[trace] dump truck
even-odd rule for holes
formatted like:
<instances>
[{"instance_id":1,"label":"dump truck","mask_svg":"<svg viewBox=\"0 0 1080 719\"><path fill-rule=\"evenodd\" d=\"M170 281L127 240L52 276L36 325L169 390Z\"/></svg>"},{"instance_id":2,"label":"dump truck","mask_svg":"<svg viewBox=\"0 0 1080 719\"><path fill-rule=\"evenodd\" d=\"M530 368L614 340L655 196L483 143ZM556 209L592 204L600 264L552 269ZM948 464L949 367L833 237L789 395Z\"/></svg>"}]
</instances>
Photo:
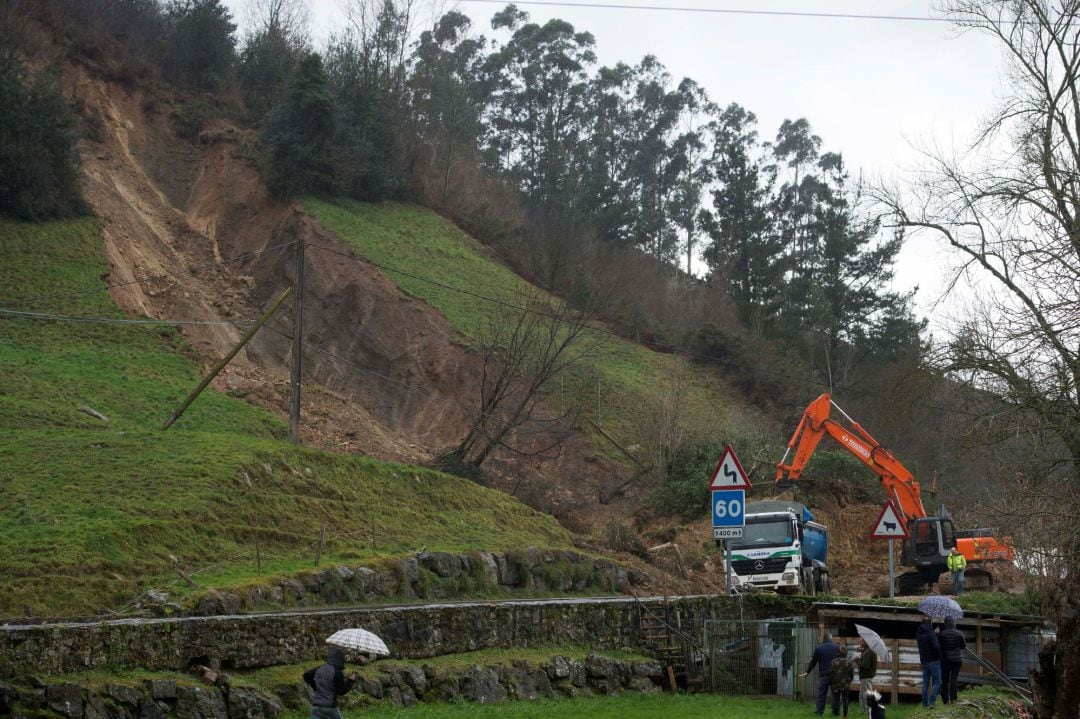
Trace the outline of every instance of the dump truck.
<instances>
[{"instance_id":1,"label":"dump truck","mask_svg":"<svg viewBox=\"0 0 1080 719\"><path fill-rule=\"evenodd\" d=\"M779 500L766 500L746 504L743 537L727 540L731 558L731 580L735 590L754 588L812 595L829 592L827 557L829 540L827 527L815 521L813 515L807 507L799 502Z\"/></svg>"}]
</instances>

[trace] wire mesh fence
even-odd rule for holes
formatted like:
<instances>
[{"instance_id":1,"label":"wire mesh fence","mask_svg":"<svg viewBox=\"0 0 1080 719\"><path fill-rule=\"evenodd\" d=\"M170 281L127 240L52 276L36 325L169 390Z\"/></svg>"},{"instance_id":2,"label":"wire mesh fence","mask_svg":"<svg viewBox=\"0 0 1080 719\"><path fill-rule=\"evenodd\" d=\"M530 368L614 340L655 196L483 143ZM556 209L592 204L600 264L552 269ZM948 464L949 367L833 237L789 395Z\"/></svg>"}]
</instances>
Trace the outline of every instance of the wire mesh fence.
<instances>
[{"instance_id":1,"label":"wire mesh fence","mask_svg":"<svg viewBox=\"0 0 1080 719\"><path fill-rule=\"evenodd\" d=\"M748 620L706 620L704 631L705 645L709 660L709 685L714 692L730 694L769 695L796 698L803 696L798 678L799 667L805 664L813 647L813 630L807 630L804 619L799 618Z\"/></svg>"}]
</instances>

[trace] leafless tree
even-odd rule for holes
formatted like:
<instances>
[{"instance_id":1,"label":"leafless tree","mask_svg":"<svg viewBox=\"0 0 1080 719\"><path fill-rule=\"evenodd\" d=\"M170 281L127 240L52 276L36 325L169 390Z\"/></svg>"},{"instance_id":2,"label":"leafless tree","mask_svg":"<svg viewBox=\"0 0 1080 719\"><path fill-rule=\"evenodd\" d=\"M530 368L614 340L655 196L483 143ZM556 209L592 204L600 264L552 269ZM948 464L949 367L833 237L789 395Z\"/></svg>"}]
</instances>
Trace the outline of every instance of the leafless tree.
<instances>
[{"instance_id":1,"label":"leafless tree","mask_svg":"<svg viewBox=\"0 0 1080 719\"><path fill-rule=\"evenodd\" d=\"M353 36L358 39L360 47L368 65L368 70L387 87L401 85L404 81L404 75L410 42L421 8L421 0L346 0L345 13Z\"/></svg>"},{"instance_id":2,"label":"leafless tree","mask_svg":"<svg viewBox=\"0 0 1080 719\"><path fill-rule=\"evenodd\" d=\"M647 391L633 414L636 442L641 448L639 456L644 465L649 468L650 479L657 483L665 480L671 462L690 447L705 440L711 434L708 430L711 421L692 400L694 389L689 365L684 359L674 359L674 368L667 372L662 380Z\"/></svg>"},{"instance_id":3,"label":"leafless tree","mask_svg":"<svg viewBox=\"0 0 1080 719\"><path fill-rule=\"evenodd\" d=\"M522 455L537 455L553 451L567 438L582 405L579 386L590 368L590 360L602 344L602 336L590 331L587 317L564 302L534 293L519 306L507 306L495 314L481 332L480 344L483 354L477 412L467 435L450 454L462 463L479 468L498 447Z\"/></svg>"},{"instance_id":4,"label":"leafless tree","mask_svg":"<svg viewBox=\"0 0 1080 719\"><path fill-rule=\"evenodd\" d=\"M910 232L927 232L943 240L961 258L949 290L973 286L976 297L936 357L941 369L985 392L993 401L981 402L979 430L1004 453L1014 476L1001 478L1013 487L1006 501L992 507L1023 550L1064 558L1042 583L1047 609L1057 623L1058 637L1053 657L1038 675L1040 717L1076 718L1080 711L1080 537L1075 529L1080 510L1080 86L1080 3L1075 0L951 0L946 9L961 28L995 37L1007 57L1006 99L967 152L954 157L938 150L927 151L928 166L908 189L879 188L878 197L899 226Z\"/></svg>"},{"instance_id":5,"label":"leafless tree","mask_svg":"<svg viewBox=\"0 0 1080 719\"><path fill-rule=\"evenodd\" d=\"M244 23L244 35L248 38L264 34L277 35L288 38L300 44L306 44L308 40L310 14L307 0L249 0L245 8Z\"/></svg>"}]
</instances>

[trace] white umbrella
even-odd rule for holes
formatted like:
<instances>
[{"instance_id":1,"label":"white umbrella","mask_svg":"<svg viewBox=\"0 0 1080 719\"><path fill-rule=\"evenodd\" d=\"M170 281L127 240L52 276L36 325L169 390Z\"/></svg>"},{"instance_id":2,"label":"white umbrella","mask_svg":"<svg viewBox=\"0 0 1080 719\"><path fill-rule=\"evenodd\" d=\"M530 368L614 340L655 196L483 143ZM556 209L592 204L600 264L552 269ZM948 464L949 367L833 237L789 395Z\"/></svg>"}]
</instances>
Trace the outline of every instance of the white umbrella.
<instances>
[{"instance_id":1,"label":"white umbrella","mask_svg":"<svg viewBox=\"0 0 1080 719\"><path fill-rule=\"evenodd\" d=\"M326 639L326 643L350 650L389 656L390 652L383 640L373 633L362 628L347 628L336 632Z\"/></svg>"},{"instance_id":2,"label":"white umbrella","mask_svg":"<svg viewBox=\"0 0 1080 719\"><path fill-rule=\"evenodd\" d=\"M891 659L889 651L883 639L874 631L864 626L856 624L855 627L861 639L865 641L868 646L878 657L882 662L890 662Z\"/></svg>"}]
</instances>

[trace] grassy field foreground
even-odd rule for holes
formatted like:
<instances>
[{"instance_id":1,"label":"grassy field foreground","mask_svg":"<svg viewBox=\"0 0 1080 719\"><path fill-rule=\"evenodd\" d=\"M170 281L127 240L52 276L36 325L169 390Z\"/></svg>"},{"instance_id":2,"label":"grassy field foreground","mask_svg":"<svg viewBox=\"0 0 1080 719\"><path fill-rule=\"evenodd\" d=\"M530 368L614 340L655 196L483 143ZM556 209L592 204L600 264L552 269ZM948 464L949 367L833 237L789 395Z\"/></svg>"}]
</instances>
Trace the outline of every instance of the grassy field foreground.
<instances>
[{"instance_id":1,"label":"grassy field foreground","mask_svg":"<svg viewBox=\"0 0 1080 719\"><path fill-rule=\"evenodd\" d=\"M173 428L163 433L159 426L200 377L199 366L175 327L33 319L0 315L0 494L0 617L85 615L123 607L141 587L166 586L173 600L193 591L177 576L176 567L196 575L201 588L235 586L313 567L312 542L326 529L323 562L359 563L420 549L456 551L570 546L570 537L555 521L502 494L429 470L293 447L284 441L285 425L279 417L227 395L207 389ZM95 219L40 223L0 222L0 308L108 320L125 319L109 296L102 238ZM255 543L261 545L262 577L256 578ZM108 422L85 413L82 406L102 413Z\"/></svg>"},{"instance_id":2,"label":"grassy field foreground","mask_svg":"<svg viewBox=\"0 0 1080 719\"><path fill-rule=\"evenodd\" d=\"M545 699L532 702L516 702L493 705L458 704L418 705L407 709L375 706L360 710L342 712L345 719L455 719L468 717L478 719L496 718L529 719L574 719L585 717L592 719L787 719L791 717L814 716L812 703L772 698L758 698L700 694L673 696L669 694L640 695L626 694L621 696L584 699ZM888 719L905 719L915 716L915 705L900 705L889 708ZM859 715L857 703L848 715L852 717ZM307 714L295 713L289 719L300 719Z\"/></svg>"}]
</instances>

